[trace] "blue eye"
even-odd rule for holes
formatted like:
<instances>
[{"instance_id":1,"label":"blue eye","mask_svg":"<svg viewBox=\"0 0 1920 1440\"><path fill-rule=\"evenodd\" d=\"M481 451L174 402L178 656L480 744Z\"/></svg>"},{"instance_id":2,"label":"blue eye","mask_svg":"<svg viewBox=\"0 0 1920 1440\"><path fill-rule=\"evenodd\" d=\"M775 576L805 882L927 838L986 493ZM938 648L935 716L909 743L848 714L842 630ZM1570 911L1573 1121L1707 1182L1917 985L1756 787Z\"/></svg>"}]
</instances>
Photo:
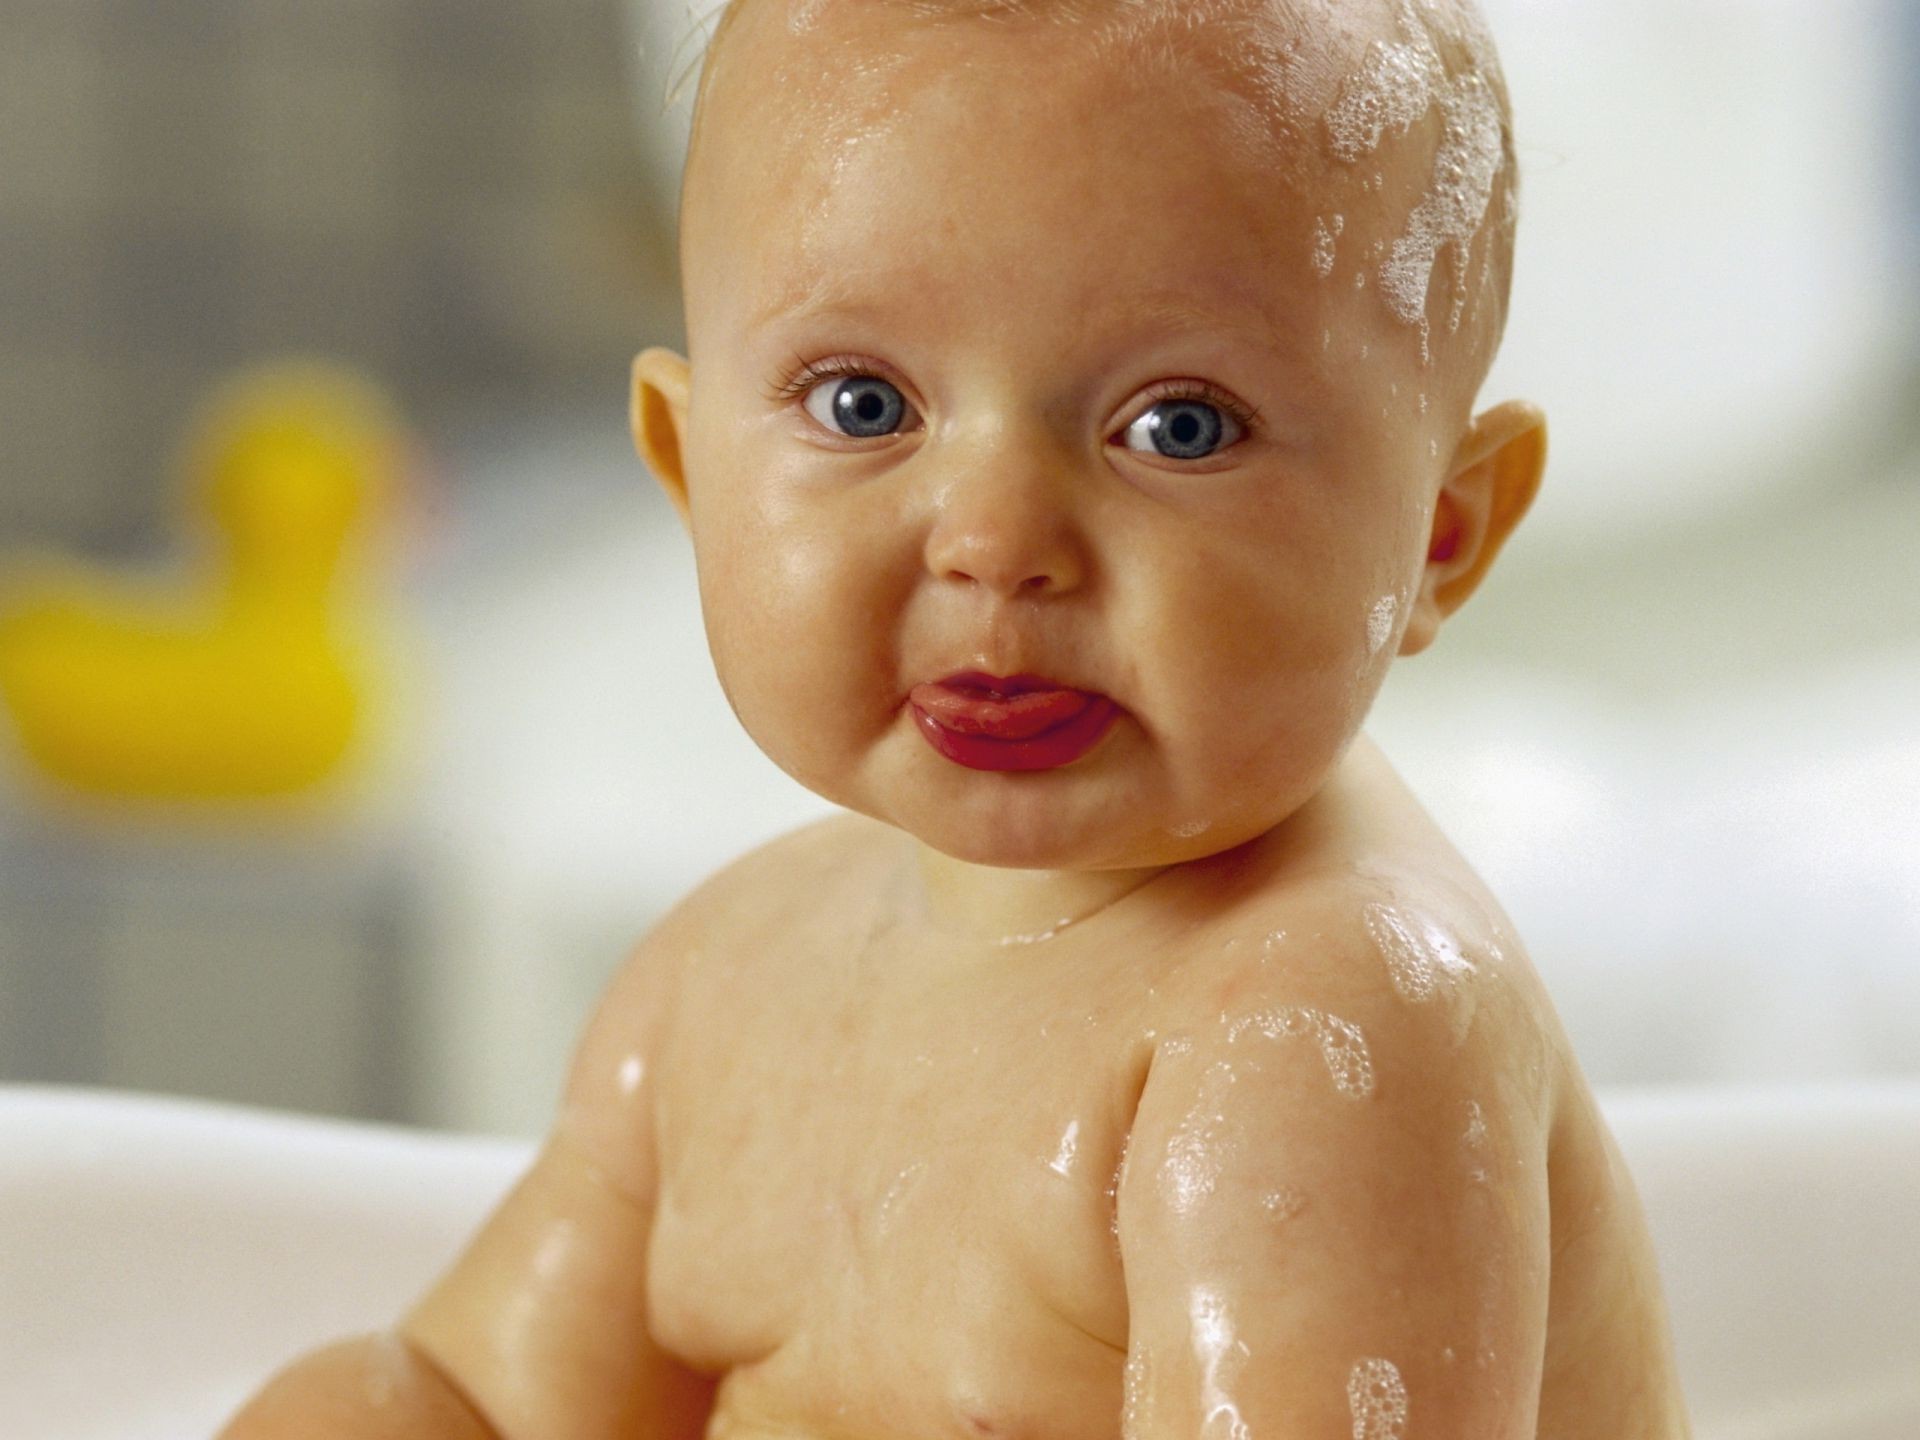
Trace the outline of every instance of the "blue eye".
<instances>
[{"instance_id":1,"label":"blue eye","mask_svg":"<svg viewBox=\"0 0 1920 1440\"><path fill-rule=\"evenodd\" d=\"M811 387L802 402L809 414L827 428L854 438L872 438L893 433L903 422L908 409L905 399L894 385L873 376L831 377Z\"/></svg>"},{"instance_id":2,"label":"blue eye","mask_svg":"<svg viewBox=\"0 0 1920 1440\"><path fill-rule=\"evenodd\" d=\"M1184 398L1165 400L1153 405L1126 429L1123 439L1128 449L1154 452L1166 458L1189 460L1205 458L1237 440L1243 430L1238 421L1215 405L1199 399Z\"/></svg>"}]
</instances>

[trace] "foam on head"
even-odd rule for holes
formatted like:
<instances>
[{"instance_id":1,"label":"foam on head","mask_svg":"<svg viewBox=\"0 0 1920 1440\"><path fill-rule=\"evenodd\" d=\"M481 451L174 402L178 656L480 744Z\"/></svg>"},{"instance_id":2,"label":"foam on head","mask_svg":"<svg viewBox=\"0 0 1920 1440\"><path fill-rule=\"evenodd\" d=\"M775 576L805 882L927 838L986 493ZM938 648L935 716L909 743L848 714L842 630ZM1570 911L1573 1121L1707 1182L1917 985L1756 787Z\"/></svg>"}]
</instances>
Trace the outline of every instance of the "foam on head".
<instances>
[{"instance_id":1,"label":"foam on head","mask_svg":"<svg viewBox=\"0 0 1920 1440\"><path fill-rule=\"evenodd\" d=\"M1517 182L1506 88L1491 35L1474 0L727 0L716 8L695 104L688 173L703 143L702 122L727 38L743 13L779 8L789 34L804 43L866 7L934 25L1034 26L1039 42L1074 46L1083 57L1123 63L1132 71L1208 75L1224 92L1245 100L1246 125L1236 136L1285 182L1325 200L1305 263L1327 281L1374 289L1391 318L1417 333L1424 363L1437 335L1461 340L1472 390L1477 390L1504 331L1511 272ZM887 55L870 51L848 62L876 74L889 63ZM1387 179L1410 165L1419 178L1410 188Z\"/></svg>"},{"instance_id":2,"label":"foam on head","mask_svg":"<svg viewBox=\"0 0 1920 1440\"><path fill-rule=\"evenodd\" d=\"M1348 166L1362 162L1388 141L1437 115L1440 129L1429 185L1379 271L1382 297L1397 319L1420 328L1427 345L1432 278L1443 249L1451 253L1453 276L1447 322L1448 332L1458 332L1470 297L1473 243L1487 223L1497 187L1505 176L1505 196L1483 259L1490 266L1497 254L1504 274L1510 267L1512 174L1510 129L1493 42L1476 10L1430 0L1396 0L1394 37L1375 40L1325 116L1332 155ZM1457 58L1451 65L1441 48L1445 43Z\"/></svg>"}]
</instances>

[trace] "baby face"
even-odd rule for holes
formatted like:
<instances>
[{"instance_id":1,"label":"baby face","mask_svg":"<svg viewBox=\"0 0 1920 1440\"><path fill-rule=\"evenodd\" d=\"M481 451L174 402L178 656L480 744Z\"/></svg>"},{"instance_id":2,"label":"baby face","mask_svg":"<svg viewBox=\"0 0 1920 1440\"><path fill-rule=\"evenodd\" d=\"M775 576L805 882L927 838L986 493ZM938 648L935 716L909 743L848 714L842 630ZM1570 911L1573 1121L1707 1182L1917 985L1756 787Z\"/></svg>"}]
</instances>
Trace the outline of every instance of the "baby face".
<instances>
[{"instance_id":1,"label":"baby face","mask_svg":"<svg viewBox=\"0 0 1920 1440\"><path fill-rule=\"evenodd\" d=\"M1468 417L1470 362L1432 356L1371 280L1427 184L1435 137L1416 133L1354 168L1329 155L1322 125L1277 123L1251 86L1219 83L1218 58L1195 39L1135 48L1072 43L1061 30L979 16L930 22L883 3L792 7L770 0L738 15L707 101L685 196L683 247L692 384L677 440L708 636L725 693L756 743L806 786L963 860L1025 868L1108 869L1162 865L1222 850L1269 830L1319 790L1358 729L1396 649L1424 568L1436 497ZM1326 54L1294 70L1317 119L1336 98Z\"/></svg>"}]
</instances>

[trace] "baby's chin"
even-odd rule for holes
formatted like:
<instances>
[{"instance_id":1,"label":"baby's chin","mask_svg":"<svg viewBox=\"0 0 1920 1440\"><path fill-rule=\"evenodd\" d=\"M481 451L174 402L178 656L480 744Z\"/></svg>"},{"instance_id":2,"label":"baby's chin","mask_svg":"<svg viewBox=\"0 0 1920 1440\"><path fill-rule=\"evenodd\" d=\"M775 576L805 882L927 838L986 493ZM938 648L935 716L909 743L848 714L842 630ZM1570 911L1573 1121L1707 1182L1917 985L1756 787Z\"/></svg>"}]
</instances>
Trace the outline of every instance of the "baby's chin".
<instances>
[{"instance_id":1,"label":"baby's chin","mask_svg":"<svg viewBox=\"0 0 1920 1440\"><path fill-rule=\"evenodd\" d=\"M860 754L836 765L818 754L786 749L772 736L754 735L761 749L794 780L829 802L889 825L952 859L985 866L1015 869L1100 870L1156 861L1133 858L1153 850L1154 826L1139 822L1144 797L1124 794L1121 775L1098 773L1099 752L1055 771L999 772L968 769L938 755L909 727L903 726Z\"/></svg>"},{"instance_id":2,"label":"baby's chin","mask_svg":"<svg viewBox=\"0 0 1920 1440\"><path fill-rule=\"evenodd\" d=\"M752 712L741 716L758 747L795 781L830 803L886 824L954 860L988 867L1025 870L1099 871L1160 867L1198 860L1235 848L1276 828L1319 790L1339 760L1338 750L1315 756L1316 763L1258 767L1255 780L1242 763L1174 766L1123 727L1074 763L1039 772L970 770L936 752L909 722L900 722L876 734L823 734L825 724L798 736Z\"/></svg>"},{"instance_id":3,"label":"baby's chin","mask_svg":"<svg viewBox=\"0 0 1920 1440\"><path fill-rule=\"evenodd\" d=\"M1117 782L1104 783L1092 775L1073 776L1070 767L1061 771L1003 774L972 772L862 786L829 799L891 826L950 859L980 866L1015 870L1092 872L1161 867L1201 858L1240 842L1235 825L1219 825Z\"/></svg>"}]
</instances>

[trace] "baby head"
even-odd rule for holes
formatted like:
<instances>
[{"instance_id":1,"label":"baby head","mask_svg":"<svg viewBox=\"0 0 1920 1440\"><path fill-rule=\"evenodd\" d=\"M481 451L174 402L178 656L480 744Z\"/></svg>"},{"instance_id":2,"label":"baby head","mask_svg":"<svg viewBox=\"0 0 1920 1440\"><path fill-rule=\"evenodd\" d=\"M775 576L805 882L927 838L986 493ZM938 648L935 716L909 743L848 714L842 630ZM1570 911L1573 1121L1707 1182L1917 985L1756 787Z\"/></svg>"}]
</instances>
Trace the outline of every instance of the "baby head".
<instances>
[{"instance_id":1,"label":"baby head","mask_svg":"<svg viewBox=\"0 0 1920 1440\"><path fill-rule=\"evenodd\" d=\"M1357 731L1394 655L1418 652L1473 589L1534 493L1543 459L1543 423L1526 405L1472 413L1504 323L1514 207L1505 96L1491 41L1468 0L734 0L713 37L698 100L680 216L689 359L650 350L636 363L635 436L694 536L707 631L723 686L746 729L783 768L826 797L899 826L955 858L1024 868L1117 869L1169 864L1230 848L1280 825L1323 786Z\"/></svg>"}]
</instances>

